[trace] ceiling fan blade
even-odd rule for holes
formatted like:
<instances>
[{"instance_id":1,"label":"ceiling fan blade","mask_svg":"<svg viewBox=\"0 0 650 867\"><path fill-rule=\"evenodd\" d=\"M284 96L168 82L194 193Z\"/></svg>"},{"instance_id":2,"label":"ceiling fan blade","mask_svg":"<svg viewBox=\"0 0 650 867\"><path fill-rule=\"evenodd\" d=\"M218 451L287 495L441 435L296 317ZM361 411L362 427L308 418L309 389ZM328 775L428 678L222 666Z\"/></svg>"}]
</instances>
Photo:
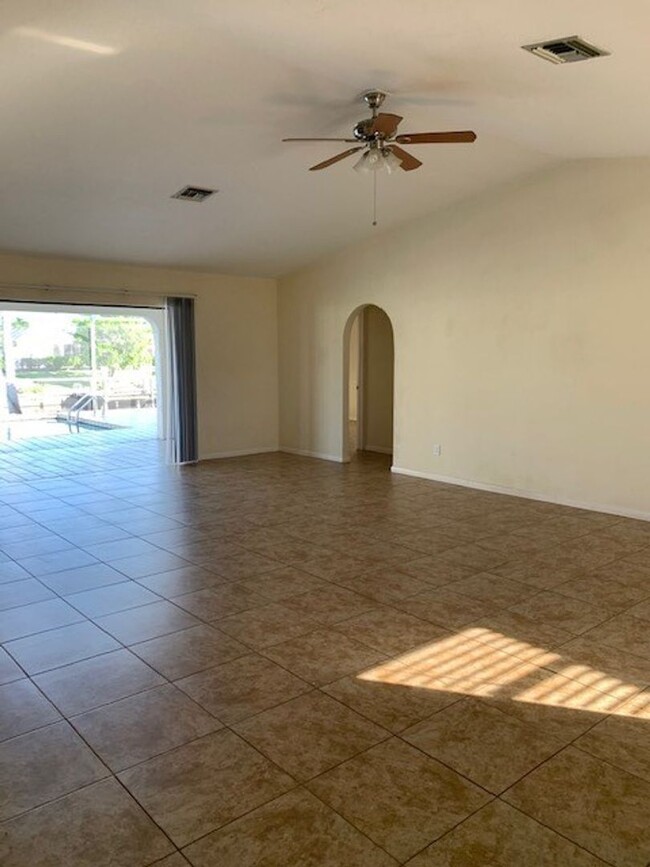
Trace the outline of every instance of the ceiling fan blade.
<instances>
[{"instance_id":1,"label":"ceiling fan blade","mask_svg":"<svg viewBox=\"0 0 650 867\"><path fill-rule=\"evenodd\" d=\"M398 135L395 140L400 143L405 144L438 143L470 143L476 140L476 134L472 131L468 130L466 131L444 132L430 132Z\"/></svg>"},{"instance_id":2,"label":"ceiling fan blade","mask_svg":"<svg viewBox=\"0 0 650 867\"><path fill-rule=\"evenodd\" d=\"M390 149L401 162L401 168L406 171L410 171L419 168L422 164L422 162L401 148L395 145L391 145Z\"/></svg>"},{"instance_id":3,"label":"ceiling fan blade","mask_svg":"<svg viewBox=\"0 0 650 867\"><path fill-rule=\"evenodd\" d=\"M336 138L285 138L281 140L284 142L322 142L326 141L337 142L356 142L358 139Z\"/></svg>"},{"instance_id":4,"label":"ceiling fan blade","mask_svg":"<svg viewBox=\"0 0 650 867\"><path fill-rule=\"evenodd\" d=\"M369 132L374 133L380 133L386 136L390 136L395 133L399 124L404 119L400 116L394 114L384 113L379 113L374 119L374 120L369 128Z\"/></svg>"},{"instance_id":5,"label":"ceiling fan blade","mask_svg":"<svg viewBox=\"0 0 650 867\"><path fill-rule=\"evenodd\" d=\"M362 145L357 147L351 148L337 155L311 167L309 170L312 171L320 170L328 167L360 150L364 150Z\"/></svg>"}]
</instances>

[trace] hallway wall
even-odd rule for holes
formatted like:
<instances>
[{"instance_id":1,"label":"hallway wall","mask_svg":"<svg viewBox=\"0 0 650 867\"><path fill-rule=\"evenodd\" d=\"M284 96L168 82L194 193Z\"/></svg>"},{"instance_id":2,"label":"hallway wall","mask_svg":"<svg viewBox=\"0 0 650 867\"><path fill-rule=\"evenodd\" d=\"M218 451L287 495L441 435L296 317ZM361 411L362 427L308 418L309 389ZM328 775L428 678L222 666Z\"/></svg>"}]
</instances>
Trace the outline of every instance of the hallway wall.
<instances>
[{"instance_id":1,"label":"hallway wall","mask_svg":"<svg viewBox=\"0 0 650 867\"><path fill-rule=\"evenodd\" d=\"M390 321L383 311L372 305L364 309L363 314L365 320L364 333L364 388L365 450L391 454L393 444L393 336Z\"/></svg>"},{"instance_id":2,"label":"hallway wall","mask_svg":"<svg viewBox=\"0 0 650 867\"><path fill-rule=\"evenodd\" d=\"M650 463L648 459L650 340L650 160L646 159L576 161L494 191L348 249L279 281L281 444L291 450L342 459L343 328L353 309L367 303L377 304L390 315L395 335L395 466L404 472L650 517Z\"/></svg>"}]
</instances>

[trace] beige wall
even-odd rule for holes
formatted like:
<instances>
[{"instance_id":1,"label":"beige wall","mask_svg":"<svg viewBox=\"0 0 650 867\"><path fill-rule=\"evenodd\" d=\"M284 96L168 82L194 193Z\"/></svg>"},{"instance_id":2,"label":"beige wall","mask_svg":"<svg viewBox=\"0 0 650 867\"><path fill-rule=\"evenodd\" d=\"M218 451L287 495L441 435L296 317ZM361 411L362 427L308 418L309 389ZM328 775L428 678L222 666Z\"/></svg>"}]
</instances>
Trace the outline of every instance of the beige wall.
<instances>
[{"instance_id":1,"label":"beige wall","mask_svg":"<svg viewBox=\"0 0 650 867\"><path fill-rule=\"evenodd\" d=\"M650 160L588 160L540 174L373 239L282 280L279 293L281 444L293 450L342 458L343 332L348 317L360 304L375 303L390 315L395 335L395 466L415 473L524 492L550 499L650 516L650 386ZM443 454L434 457L432 445L440 443Z\"/></svg>"},{"instance_id":2,"label":"beige wall","mask_svg":"<svg viewBox=\"0 0 650 867\"><path fill-rule=\"evenodd\" d=\"M386 314L376 306L371 305L363 309L364 324L363 357L364 370L363 391L364 413L364 446L366 450L384 453L391 453L393 444L393 336L390 321Z\"/></svg>"},{"instance_id":3,"label":"beige wall","mask_svg":"<svg viewBox=\"0 0 650 867\"><path fill-rule=\"evenodd\" d=\"M89 292L50 293L0 287L0 298L78 302L95 300L104 303L148 303L152 296L132 294L124 296L100 290L105 287L126 288L132 292L170 294L175 292L196 294L197 377L199 409L199 448L201 457L275 449L278 442L277 324L277 297L275 280L245 278L176 270L116 265L105 263L9 255L0 255L0 284L42 283L87 287Z\"/></svg>"}]
</instances>

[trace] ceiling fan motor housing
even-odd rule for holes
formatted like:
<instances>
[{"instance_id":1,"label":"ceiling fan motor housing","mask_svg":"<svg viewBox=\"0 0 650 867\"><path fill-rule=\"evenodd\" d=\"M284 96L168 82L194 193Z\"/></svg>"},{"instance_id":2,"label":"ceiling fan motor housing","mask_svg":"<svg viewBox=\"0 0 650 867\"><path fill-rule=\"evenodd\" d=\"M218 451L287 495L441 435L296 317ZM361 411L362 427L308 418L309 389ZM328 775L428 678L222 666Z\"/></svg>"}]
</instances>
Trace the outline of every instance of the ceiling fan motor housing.
<instances>
[{"instance_id":1,"label":"ceiling fan motor housing","mask_svg":"<svg viewBox=\"0 0 650 867\"><path fill-rule=\"evenodd\" d=\"M372 132L373 118L369 118L358 122L354 127L353 132L354 138L360 141L369 142L375 138L375 133Z\"/></svg>"}]
</instances>

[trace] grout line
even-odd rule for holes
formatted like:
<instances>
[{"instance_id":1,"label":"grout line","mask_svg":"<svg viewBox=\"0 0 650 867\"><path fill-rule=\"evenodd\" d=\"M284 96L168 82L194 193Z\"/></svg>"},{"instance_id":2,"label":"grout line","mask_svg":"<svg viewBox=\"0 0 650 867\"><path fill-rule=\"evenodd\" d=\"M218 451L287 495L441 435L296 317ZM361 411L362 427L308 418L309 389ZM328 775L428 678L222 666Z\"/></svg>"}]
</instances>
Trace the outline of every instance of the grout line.
<instances>
[{"instance_id":1,"label":"grout line","mask_svg":"<svg viewBox=\"0 0 650 867\"><path fill-rule=\"evenodd\" d=\"M376 727L378 725L375 721L368 718L363 714L356 710L356 709L349 706L343 701L341 701L332 696L327 693L325 693L323 687L327 685L328 684L324 684L319 686L314 687L314 685L312 684L307 684L310 686L311 690L301 694L302 695L309 695L311 692L316 691L320 692L322 694L326 695L331 699L336 701L340 704L347 709L363 718L369 719L369 721L373 723ZM404 743L409 743L402 738L400 733L395 733L388 731L387 730L386 738L374 744L370 747L363 750L358 753L354 754L358 756L362 754L370 749L371 749L379 744L384 743L392 737L396 737L400 739ZM530 771L517 781L518 782L530 773L531 773L538 768L547 761L548 761L553 758L553 756L557 755L568 746L573 744L575 740L579 737L581 737L584 732L581 733L575 738L567 744L565 745L555 753L548 757L542 762L538 764L535 768L531 769ZM140 695L144 692L154 688L156 687L151 687L146 689L145 689L133 694L129 696L125 696L119 699L115 699L115 700L104 705L101 705L101 707L106 707L110 705L111 704L115 703L115 701L121 701L135 696L136 695ZM336 623L330 624L320 624L314 629L316 630L324 628L326 629L330 629L334 631L336 631L336 629L339 623L345 621L337 621ZM120 644L122 648L127 650L132 653L132 655L136 656L136 658L140 659L135 652L131 648L135 645L126 645L111 635L112 639L118 641L118 644ZM165 751L157 755L161 756L159 755L164 755L168 752L170 752L176 749L179 749L187 743L190 743L196 740L200 737L206 737L210 735L204 735L194 738L190 741L179 745L178 746ZM618 559L624 559L629 556L631 556L632 555L628 552L628 553L624 554L612 561L608 561L607 563L603 564L599 564L599 566L592 568L601 568L605 565L609 565L614 562L617 562ZM252 653L255 653L260 656L264 658L269 658L264 655L264 649L256 648L251 648ZM223 731L228 730L235 733L236 735L237 736L241 738L245 741L246 739L230 726L228 725L224 725ZM202 623L207 623L205 624L209 626L218 629L218 620L216 621L203 621L201 620ZM334 769L334 768L339 766L339 765L351 760L355 756L351 756L346 759L338 765L333 766L333 768L330 768L323 772L321 773L325 774ZM149 591L153 593L161 599L170 602L172 605L174 600L156 593L156 591ZM324 579L319 576L315 576L322 580L326 581L330 584L334 586L346 586L344 585L340 585L330 579ZM602 717L599 719L588 729L586 730L588 731L596 725L600 723L601 722L603 718L607 718L607 717L612 715L610 714L609 714ZM378 603L381 604L379 605L384 604L388 607L389 607L393 610L400 611L400 609L390 603ZM252 715L253 716L247 717L246 716L246 721L249 719L253 718L258 715L265 712L267 710L272 709L270 708L265 708L264 710ZM399 567L394 565L394 568L391 564L387 563L385 564L383 563L379 565L389 569L392 568L398 569ZM181 692L185 695L196 704L200 707L201 705L185 693L178 687L175 687ZM70 725L74 728L74 726L71 720L71 718L67 717L64 713L63 717L68 723ZM171 681L163 675L164 681L168 684L173 685L171 686L176 686L176 684L172 681ZM48 630L43 630L40 632L44 632L53 631L56 629L66 628L63 626L58 626ZM348 555L344 552L339 552L335 551L333 556L346 556ZM81 622L93 622L91 618L90 618L85 615L83 615L84 619L83 621L78 621ZM178 632L182 631L186 631L186 629L195 628L193 627L186 627L180 630L176 630L172 633L167 633L170 634L175 634ZM293 700L300 696L295 696L290 699L287 699L287 700L280 703L281 704L279 705L288 703ZM436 761L440 761L440 760L428 755L428 754L423 751L420 750L424 755L431 759L432 758ZM230 583L236 583L240 581L251 580L250 578L245 578L243 579L235 579L235 582L227 582ZM59 594L55 594L59 599L63 598L63 601L68 602L69 605L68 598L62 597ZM96 658L98 656L105 655L104 653L100 653L87 658L88 659ZM251 745L254 749L262 755L264 755L264 753L256 747L253 745ZM216 715L212 714L205 708L204 708L208 713L220 722L221 722ZM289 565L294 565L295 567L296 568L301 569L300 563L296 564L286 564ZM32 576L41 583L40 578L44 577L46 576ZM28 676L29 680L33 683L36 688L39 689L37 684L35 684L31 677ZM123 786L128 793L130 797L137 801L131 793ZM135 582L133 583L138 583L138 579L130 579L127 575L127 580L131 580ZM462 777L463 775L458 773L459 772L452 768L451 769L452 771ZM303 544L316 545L317 545L317 543L311 542L306 542ZM538 588L538 593L544 592L546 588L540 588L539 590ZM265 604L272 604L272 600L265 600ZM244 611L250 610L254 608L259 606L252 605L250 609L244 609ZM488 792L488 793L493 800L494 798L494 793ZM179 606L175 606L186 613L190 613L192 612L187 612ZM56 720L55 722L51 722L45 725L52 725L57 724ZM241 639L235 639L241 643L246 646L245 642L241 641ZM218 666L208 666L208 668L207 669L203 669L204 671L214 667L220 667ZM52 701L46 696L47 700L56 707ZM289 791L293 791L295 789L299 787L300 786L296 786L289 790ZM412 744L409 744L410 747L417 749L419 749ZM446 585L443 585L449 587L454 582L450 582ZM577 636L572 636L571 641L580 636L575 635ZM358 615L352 615L352 617L350 618L345 618L348 619L353 619ZM475 786L477 785L474 781L470 780L469 781ZM575 841L570 841L575 845L576 845L580 848L579 844L576 844ZM642 550L646 548L648 546L643 546L638 550ZM275 665L279 665L275 660L271 660ZM143 764L141 762L129 767L135 767L139 764ZM116 774L111 772L112 776L117 779ZM230 660L223 663L221 664L226 665L229 661L233 661L235 660ZM297 677L297 675L293 672L289 672L295 677ZM189 565L195 565L197 564L192 564L191 561L187 561ZM178 851L178 847L177 847L172 843L174 846L175 851ZM460 697L456 701L462 700L463 696L458 696ZM280 796L275 796L274 798L268 799L271 800L275 800L275 799ZM285 565L280 561L278 561L280 566ZM61 666L63 667L67 667L67 665L72 665L76 663L70 663L65 666ZM589 533L585 533L584 536L586 536L590 535L591 530ZM164 637L162 636L153 636L153 639L160 637ZM501 608L500 606L501 610L507 610L507 608L503 607ZM320 774L315 777L310 779L315 779L319 776L321 776L321 774ZM287 772L283 770L285 769L280 768L286 775ZM422 555L425 556L433 556L435 557L437 555ZM138 644L143 643L141 642L136 642L135 647ZM517 654L511 654L516 658L520 658L515 655ZM486 647L487 647L491 646L487 643L485 643ZM621 770L618 766L614 765L611 766L616 767L620 770ZM555 830L555 829L550 829L552 830L556 833L560 833L556 831ZM373 841L374 845L378 845L373 839ZM607 619L612 619L612 618L617 615L612 615L612 617ZM153 640L151 639L144 639L144 641ZM252 809L258 809L258 807L263 805L257 805L259 806ZM434 586L432 586L432 589L438 589ZM374 604L377 600L371 600ZM79 787L79 789L73 791L77 791L84 787ZM329 809L334 809L328 805L327 805ZM465 821L465 820L470 817L464 817L466 818L461 821ZM131 609L124 609L127 610L135 610L135 608ZM102 627L97 624L94 624L100 628ZM265 756L266 759L272 761L272 760ZM430 621L424 621L422 622L430 623ZM21 636L18 638L26 637L28 636ZM139 537L131 537L134 538L141 538L141 536ZM147 576L142 576L142 578L149 577ZM85 661L83 660L78 660L74 662L81 661ZM24 732L26 733L20 733L23 734L28 734L28 732ZM466 543L468 544L475 544L477 543ZM444 765L445 764L444 762L439 762ZM31 809L36 809L39 807L35 807ZM145 761L149 761L149 759L145 759L147 760L142 760ZM306 781L304 785L306 785L306 782L310 782L311 780L310 781ZM462 547L462 545L460 545L456 547ZM280 604L282 604L282 600L280 600ZM274 705L274 707L280 706L278 705ZM435 713L431 715L431 716L435 716ZM154 604L152 603L144 603L147 604ZM136 608L139 607L143 607L141 606L136 606ZM122 613L120 612L112 612L115 613ZM282 664L279 667L283 668ZM22 669L23 671L22 666L18 666ZM378 727L383 728L383 725ZM269 801L264 802L269 804ZM346 823L349 820L345 819ZM516 556L515 560L520 558L518 558ZM578 681L576 681L576 683L581 683ZM42 728L45 726L42 726L38 728ZM218 731L214 733L217 735ZM108 779L111 777L108 777L104 779ZM539 823L538 820L533 819ZM290 671L289 669L285 669L285 670ZM241 815L247 815L248 813L244 814ZM10 508L14 508L12 505ZM549 518L550 521L553 518ZM595 533L598 530L594 530ZM70 606L74 608L74 605ZM107 631L105 630L101 630L105 632ZM105 633L109 635L111 634L109 633ZM152 668L154 667L150 666L148 667ZM554 675L557 672L553 672ZM577 749L581 749L578 746ZM612 763L608 762L606 763L610 764ZM118 772L122 774L122 771ZM232 821L237 821L237 819L236 819ZM227 826L221 826L222 828ZM167 550L165 549L159 549L162 550ZM512 580L517 580L515 579L509 579ZM35 634L40 634L38 633L32 633ZM239 658L238 656L234 659ZM80 735L82 738L83 740L83 736ZM544 550L549 550L548 548ZM420 559L418 558L420 557L416 558L414 559ZM566 580L571 580L570 578ZM199 672L195 672L193 674L197 673ZM118 780L118 782L120 782L121 783L122 782ZM251 811L253 810L249 811L247 812L253 812ZM457 824L463 824L461 823L463 822L459 823ZM211 832L213 831L209 832L207 833L213 833ZM41 555L44 556L48 556L46 555ZM484 571L482 570L477 570L480 571ZM524 585L527 586L531 586L529 585ZM75 625L73 624L68 624L71 625ZM66 793L69 794L73 794L71 793ZM236 817L239 818L243 818L241 817ZM35 522L33 523L37 523L39 522ZM577 538L581 538L583 537L579 537ZM511 561L507 561L505 562L509 562ZM64 570L62 571L66 571L68 570ZM252 577L256 577L258 576L254 576ZM106 586L110 586L112 585L108 585ZM52 588L48 588L46 589L50 589ZM308 592L310 591L306 591L304 592ZM296 597L292 597L290 598L294 598ZM32 604L36 604L38 603L34 603ZM100 616L104 616L106 615L102 615ZM12 640L16 640L18 639L14 639ZM279 642L277 643L281 643L283 642ZM143 664L147 664L146 662ZM85 738L84 741L86 743ZM583 752L587 752L585 751L583 750ZM468 779L470 778L466 778L464 779ZM484 787L480 787L478 788L482 788ZM216 830L218 829L214 829L212 830ZM589 850L585 850L583 851L587 851ZM111 565L112 567L112 564L108 564ZM302 681L302 678L298 678L301 679ZM79 714L75 715L78 716ZM57 722L61 722L61 719L60 721ZM76 729L73 730L77 731ZM54 800L58 800L58 797L57 799ZM469 815L473 815L473 812L472 814ZM430 842L429 844L426 845L430 845ZM48 529L47 526L46 529ZM348 824L350 824L349 821ZM48 531L51 532L53 531ZM59 534L54 534L57 535ZM565 543L560 543L563 544ZM52 552L55 553L57 552ZM253 552L256 553L258 552ZM634 553L636 552L631 552ZM264 574L266 573L261 573ZM12 583L14 582L9 582ZM48 585L43 585L46 586ZM82 592L84 591L79 591ZM426 592L428 591L423 591ZM416 595L418 594L413 594ZM372 597L367 597L370 598ZM467 597L470 598L472 597ZM21 607L23 606L18 606ZM606 622L608 621L603 621ZM287 639L290 640L292 639ZM106 651L109 652L111 651ZM161 685L156 685L159 686ZM603 693L606 694L608 693ZM95 709L94 707L93 710ZM439 709L442 710L444 709ZM84 713L86 712L81 712ZM21 735L16 735L19 736ZM149 757L152 758L154 757ZM602 760L605 761L607 760ZM91 785L93 784L88 784ZM302 785L304 784L299 784ZM65 796L60 796L63 797ZM483 808L478 808L481 809ZM333 811L336 812L338 811ZM530 817L533 818L535 817ZM229 824L231 823L226 823ZM445 832L448 833L450 832ZM206 836L208 835L203 835ZM559 835L562 836L564 835ZM202 838L197 838L200 839ZM367 838L370 839L372 838ZM438 839L440 838L435 838ZM565 838L568 839L570 838ZM435 841L430 841L433 842ZM186 844L189 845L191 844Z\"/></svg>"}]
</instances>

